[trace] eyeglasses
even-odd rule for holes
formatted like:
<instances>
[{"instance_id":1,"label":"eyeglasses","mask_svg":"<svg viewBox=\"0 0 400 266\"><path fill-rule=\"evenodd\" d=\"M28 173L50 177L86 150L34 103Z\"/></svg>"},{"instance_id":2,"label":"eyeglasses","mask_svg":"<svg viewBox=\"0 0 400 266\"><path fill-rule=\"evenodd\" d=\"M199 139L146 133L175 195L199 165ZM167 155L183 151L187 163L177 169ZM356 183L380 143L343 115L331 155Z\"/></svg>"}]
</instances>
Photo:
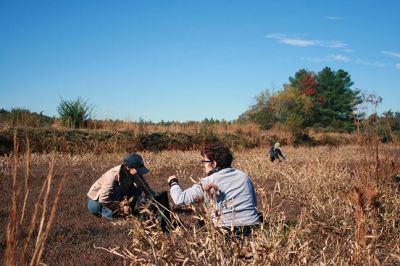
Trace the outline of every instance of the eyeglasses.
<instances>
[{"instance_id":1,"label":"eyeglasses","mask_svg":"<svg viewBox=\"0 0 400 266\"><path fill-rule=\"evenodd\" d=\"M201 163L206 164L206 163L210 163L213 161L207 160L202 160Z\"/></svg>"}]
</instances>

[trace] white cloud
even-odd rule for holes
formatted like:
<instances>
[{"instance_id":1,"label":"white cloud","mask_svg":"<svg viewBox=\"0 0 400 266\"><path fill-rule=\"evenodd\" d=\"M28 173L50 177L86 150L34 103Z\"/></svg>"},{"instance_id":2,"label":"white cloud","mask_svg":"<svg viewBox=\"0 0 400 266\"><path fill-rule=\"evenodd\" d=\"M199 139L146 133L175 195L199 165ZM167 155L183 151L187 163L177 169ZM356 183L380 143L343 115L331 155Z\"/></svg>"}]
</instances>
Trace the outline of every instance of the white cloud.
<instances>
[{"instance_id":1,"label":"white cloud","mask_svg":"<svg viewBox=\"0 0 400 266\"><path fill-rule=\"evenodd\" d=\"M330 59L336 61L340 61L347 62L351 60L347 57L343 55L331 55L327 57Z\"/></svg>"},{"instance_id":2,"label":"white cloud","mask_svg":"<svg viewBox=\"0 0 400 266\"><path fill-rule=\"evenodd\" d=\"M316 63L329 62L336 61L345 62L349 62L353 61L349 58L343 55L328 55L330 56L320 57L301 57L301 61L302 60L308 61Z\"/></svg>"},{"instance_id":3,"label":"white cloud","mask_svg":"<svg viewBox=\"0 0 400 266\"><path fill-rule=\"evenodd\" d=\"M400 58L400 52L383 51L382 53L393 57Z\"/></svg>"},{"instance_id":4,"label":"white cloud","mask_svg":"<svg viewBox=\"0 0 400 266\"><path fill-rule=\"evenodd\" d=\"M274 39L281 43L294 46L306 47L311 46L316 46L320 45L321 42L318 40L310 40L298 38L291 38L284 34L280 34L274 33L276 34L270 34L266 35L267 38Z\"/></svg>"},{"instance_id":5,"label":"white cloud","mask_svg":"<svg viewBox=\"0 0 400 266\"><path fill-rule=\"evenodd\" d=\"M340 48L342 49L347 48L347 44L341 41L330 41L326 43L326 46L332 48Z\"/></svg>"},{"instance_id":6,"label":"white cloud","mask_svg":"<svg viewBox=\"0 0 400 266\"><path fill-rule=\"evenodd\" d=\"M291 37L285 34L275 33L273 34L269 34L265 36L267 38L274 39L281 43L294 46L303 47L308 47L315 46L332 48L337 49L342 49L347 51L351 51L351 50L347 48L347 44L342 41L333 40L331 41L325 41L313 39L307 39Z\"/></svg>"},{"instance_id":7,"label":"white cloud","mask_svg":"<svg viewBox=\"0 0 400 266\"><path fill-rule=\"evenodd\" d=\"M337 61L344 62L353 63L366 66L379 67L381 68L386 66L386 64L381 62L374 62L366 61L359 59L352 59L343 55L328 55L330 56L322 57L302 57L301 60L302 60L308 61L316 63L328 62ZM396 64L396 68L400 70L400 64Z\"/></svg>"},{"instance_id":8,"label":"white cloud","mask_svg":"<svg viewBox=\"0 0 400 266\"><path fill-rule=\"evenodd\" d=\"M285 36L284 34L276 33L271 33L273 34L268 34L265 36L266 38L277 39L284 38Z\"/></svg>"},{"instance_id":9,"label":"white cloud","mask_svg":"<svg viewBox=\"0 0 400 266\"><path fill-rule=\"evenodd\" d=\"M331 20L344 20L344 18L343 17L331 16L325 16L326 19Z\"/></svg>"},{"instance_id":10,"label":"white cloud","mask_svg":"<svg viewBox=\"0 0 400 266\"><path fill-rule=\"evenodd\" d=\"M386 64L381 62L374 62L366 61L359 59L358 59L354 61L358 64L359 64L367 66L381 67L385 67Z\"/></svg>"},{"instance_id":11,"label":"white cloud","mask_svg":"<svg viewBox=\"0 0 400 266\"><path fill-rule=\"evenodd\" d=\"M325 61L327 60L323 58L313 57L302 57L299 59L306 61L310 61L316 63L320 63Z\"/></svg>"},{"instance_id":12,"label":"white cloud","mask_svg":"<svg viewBox=\"0 0 400 266\"><path fill-rule=\"evenodd\" d=\"M320 43L320 41L316 40L295 39L289 38L282 38L284 39L280 39L279 42L282 43L294 46L306 47L311 46L318 46Z\"/></svg>"},{"instance_id":13,"label":"white cloud","mask_svg":"<svg viewBox=\"0 0 400 266\"><path fill-rule=\"evenodd\" d=\"M400 70L400 63L396 63L398 64L395 64L396 69L399 70Z\"/></svg>"}]
</instances>

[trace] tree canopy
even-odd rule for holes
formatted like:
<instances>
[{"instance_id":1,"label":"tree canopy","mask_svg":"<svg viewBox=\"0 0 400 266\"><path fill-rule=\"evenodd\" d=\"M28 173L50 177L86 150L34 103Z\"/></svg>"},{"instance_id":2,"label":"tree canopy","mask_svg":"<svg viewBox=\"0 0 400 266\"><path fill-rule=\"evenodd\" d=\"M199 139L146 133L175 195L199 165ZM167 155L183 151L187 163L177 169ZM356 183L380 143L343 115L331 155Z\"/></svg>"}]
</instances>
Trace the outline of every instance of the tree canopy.
<instances>
[{"instance_id":1,"label":"tree canopy","mask_svg":"<svg viewBox=\"0 0 400 266\"><path fill-rule=\"evenodd\" d=\"M272 95L264 91L256 99L256 104L250 107L250 109L240 116L238 120L250 120L260 124L264 128L270 128L275 124L279 124L295 133L307 127L314 127L348 131L352 131L354 127L353 119L356 106L361 103L360 91L351 89L353 83L349 73L341 69L334 71L327 67L316 74L305 69L301 69L295 73L293 77L289 77L289 83L284 85L282 90Z\"/></svg>"}]
</instances>

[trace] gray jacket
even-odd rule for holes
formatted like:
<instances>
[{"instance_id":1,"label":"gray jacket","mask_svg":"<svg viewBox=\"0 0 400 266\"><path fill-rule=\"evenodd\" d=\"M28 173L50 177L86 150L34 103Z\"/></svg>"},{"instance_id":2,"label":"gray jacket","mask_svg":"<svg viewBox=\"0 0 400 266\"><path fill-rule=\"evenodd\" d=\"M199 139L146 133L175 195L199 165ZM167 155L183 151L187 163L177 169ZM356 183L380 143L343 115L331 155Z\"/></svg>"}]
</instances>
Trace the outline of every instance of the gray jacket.
<instances>
[{"instance_id":1,"label":"gray jacket","mask_svg":"<svg viewBox=\"0 0 400 266\"><path fill-rule=\"evenodd\" d=\"M259 216L256 210L257 204L256 194L252 183L249 176L242 171L232 168L226 168L201 179L199 183L183 191L178 184L174 185L170 188L170 193L173 200L176 205L185 205L204 200L209 205L212 219L215 225L220 227L239 226L259 224ZM209 186L213 187L209 193L206 191Z\"/></svg>"}]
</instances>

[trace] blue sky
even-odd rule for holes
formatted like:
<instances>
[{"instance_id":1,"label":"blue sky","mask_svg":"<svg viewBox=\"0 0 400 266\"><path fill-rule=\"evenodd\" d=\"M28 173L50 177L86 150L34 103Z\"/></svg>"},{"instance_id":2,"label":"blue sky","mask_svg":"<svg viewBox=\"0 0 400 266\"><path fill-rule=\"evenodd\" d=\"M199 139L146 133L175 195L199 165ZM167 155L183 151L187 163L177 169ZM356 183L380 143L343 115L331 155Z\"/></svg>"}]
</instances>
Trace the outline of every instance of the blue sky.
<instances>
[{"instance_id":1,"label":"blue sky","mask_svg":"<svg viewBox=\"0 0 400 266\"><path fill-rule=\"evenodd\" d=\"M103 1L99 0L69 1L40 0L34 1L0 0L0 108L23 107L52 116L57 116L56 110L61 98L66 99L84 98L94 106L93 117L100 119L108 119L166 121L176 120L183 121L210 118L231 120L236 118L254 102L254 97L266 89L276 93L301 67L317 72L328 66L334 70L343 69L350 73L355 88L378 94L383 100L380 110L399 111L400 85L400 1L373 1L369 0L335 1L294 0L272 1Z\"/></svg>"}]
</instances>

